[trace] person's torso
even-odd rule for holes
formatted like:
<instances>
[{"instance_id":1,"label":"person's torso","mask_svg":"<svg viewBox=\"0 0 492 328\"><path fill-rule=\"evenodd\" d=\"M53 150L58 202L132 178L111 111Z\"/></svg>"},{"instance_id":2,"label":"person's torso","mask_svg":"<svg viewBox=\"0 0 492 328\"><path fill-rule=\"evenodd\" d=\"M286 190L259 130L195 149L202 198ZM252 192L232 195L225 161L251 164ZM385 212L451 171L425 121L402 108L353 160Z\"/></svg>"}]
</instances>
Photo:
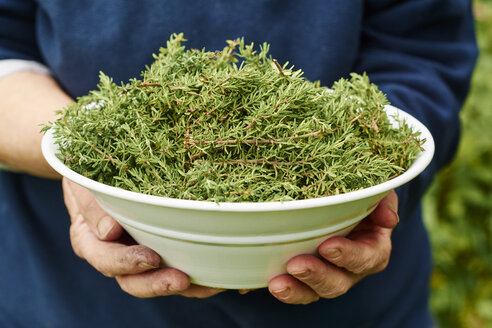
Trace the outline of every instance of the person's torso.
<instances>
[{"instance_id":1,"label":"person's torso","mask_svg":"<svg viewBox=\"0 0 492 328\"><path fill-rule=\"evenodd\" d=\"M285 305L275 299L265 290L254 291L246 295L240 295L235 291L229 291L205 300L189 299L177 296L143 300L134 298L121 291L114 280L104 277L74 255L69 242L69 220L64 208L60 183L0 171L0 256L5 265L0 266L0 321L22 327L252 327L334 326L338 327L391 326L410 316L417 318L427 316L426 290L428 265L417 271L409 271L401 264L428 256L428 245L417 213L407 213L409 225L406 229L404 238L395 231L393 259L386 271L364 280L343 296L333 300L323 300L307 306ZM42 59L65 90L73 97L80 96L95 88L100 70L112 77L116 83L138 76L171 34L183 32L189 48L223 49L226 40L242 37L258 46L265 41L271 44L271 55L282 63L287 61L304 71L307 78L329 85L335 80L350 73L357 58L363 14L363 1L271 1L79 1L41 0L36 13L36 35ZM421 254L415 254L415 249L408 248L408 244L419 244ZM415 303L420 297L422 304L416 309Z\"/></svg>"}]
</instances>

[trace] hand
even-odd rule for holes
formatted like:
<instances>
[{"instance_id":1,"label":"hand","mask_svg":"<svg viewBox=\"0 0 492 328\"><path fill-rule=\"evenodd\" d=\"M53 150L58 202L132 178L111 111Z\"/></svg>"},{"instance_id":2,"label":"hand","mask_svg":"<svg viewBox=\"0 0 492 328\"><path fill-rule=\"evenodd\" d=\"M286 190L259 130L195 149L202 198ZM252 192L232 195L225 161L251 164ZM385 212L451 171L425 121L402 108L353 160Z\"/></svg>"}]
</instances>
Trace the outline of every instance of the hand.
<instances>
[{"instance_id":1,"label":"hand","mask_svg":"<svg viewBox=\"0 0 492 328\"><path fill-rule=\"evenodd\" d=\"M379 204L373 212L359 224L354 229L347 237L334 237L327 240L320 245L318 249L321 258L310 255L300 255L293 258L287 263L287 274L278 276L271 280L268 287L271 293L282 302L292 304L307 304L316 301L320 298L335 298L345 293L360 280L367 276L381 271L385 269L389 261L391 250L391 234L393 229L399 221L397 213L398 207L398 198L395 192L391 191Z\"/></svg>"},{"instance_id":2,"label":"hand","mask_svg":"<svg viewBox=\"0 0 492 328\"><path fill-rule=\"evenodd\" d=\"M93 195L86 189L64 178L63 181L64 199L71 218L70 237L73 249L77 256L84 259L98 271L108 277L114 277L124 291L134 296L143 298L178 294L183 296L203 298L212 296L222 291L220 290L191 284L187 275L176 269L168 267L160 268L161 258L156 252L142 245L137 245L133 239L125 232L121 226L98 205Z\"/></svg>"}]
</instances>

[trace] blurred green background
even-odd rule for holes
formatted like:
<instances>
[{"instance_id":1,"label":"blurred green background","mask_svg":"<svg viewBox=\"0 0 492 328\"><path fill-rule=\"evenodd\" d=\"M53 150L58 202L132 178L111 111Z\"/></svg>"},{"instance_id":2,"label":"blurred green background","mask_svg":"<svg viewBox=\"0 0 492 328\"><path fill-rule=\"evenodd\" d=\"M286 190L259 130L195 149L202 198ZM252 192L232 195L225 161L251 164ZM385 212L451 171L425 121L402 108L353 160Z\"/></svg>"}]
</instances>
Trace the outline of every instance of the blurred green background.
<instances>
[{"instance_id":1,"label":"blurred green background","mask_svg":"<svg viewBox=\"0 0 492 328\"><path fill-rule=\"evenodd\" d=\"M460 146L455 160L438 175L424 200L424 219L430 234L433 247L434 272L431 282L432 289L431 304L434 313L441 327L492 327L492 0L473 0L477 35L480 49L480 54L473 77L471 89L461 115L463 131Z\"/></svg>"}]
</instances>

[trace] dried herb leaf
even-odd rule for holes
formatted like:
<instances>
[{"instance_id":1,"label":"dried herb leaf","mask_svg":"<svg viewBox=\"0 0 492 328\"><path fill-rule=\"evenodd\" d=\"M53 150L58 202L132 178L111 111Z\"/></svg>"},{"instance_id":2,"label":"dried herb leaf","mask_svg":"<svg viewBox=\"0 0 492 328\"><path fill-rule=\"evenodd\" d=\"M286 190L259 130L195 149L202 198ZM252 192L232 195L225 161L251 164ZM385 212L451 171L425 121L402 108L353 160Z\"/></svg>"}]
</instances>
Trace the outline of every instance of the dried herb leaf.
<instances>
[{"instance_id":1,"label":"dried herb leaf","mask_svg":"<svg viewBox=\"0 0 492 328\"><path fill-rule=\"evenodd\" d=\"M396 177L407 169L418 155L423 141L402 121L397 129L393 128L384 110L388 99L365 75L352 74L350 79L340 79L329 90L304 78L302 70L296 70L287 64L281 65L268 55L269 45L264 43L258 52L242 39L227 41L227 46L220 52L184 48L182 34L174 34L155 57L155 62L143 72L141 79L132 79L126 84L117 85L101 72L98 89L80 98L61 112L61 118L46 128L53 127L60 146L60 158L73 170L102 183L141 193L184 199L239 202L244 201L261 202L312 198L348 192L372 186Z\"/></svg>"}]
</instances>

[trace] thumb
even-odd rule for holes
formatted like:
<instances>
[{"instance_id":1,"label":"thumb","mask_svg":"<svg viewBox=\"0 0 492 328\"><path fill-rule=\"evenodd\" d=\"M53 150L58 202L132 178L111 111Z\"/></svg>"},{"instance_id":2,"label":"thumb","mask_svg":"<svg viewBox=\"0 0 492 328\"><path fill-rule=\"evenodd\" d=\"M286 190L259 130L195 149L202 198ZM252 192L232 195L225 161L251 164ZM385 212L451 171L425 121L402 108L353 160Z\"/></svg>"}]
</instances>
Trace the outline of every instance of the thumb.
<instances>
[{"instance_id":1,"label":"thumb","mask_svg":"<svg viewBox=\"0 0 492 328\"><path fill-rule=\"evenodd\" d=\"M89 190L63 177L62 185L64 194L64 200L71 218L72 222L78 215L82 215L87 224L100 240L104 240L108 241L117 239L123 234L123 229L119 223L102 209L94 197Z\"/></svg>"},{"instance_id":2,"label":"thumb","mask_svg":"<svg viewBox=\"0 0 492 328\"><path fill-rule=\"evenodd\" d=\"M398 197L395 191L392 190L382 199L376 208L369 216L370 220L375 224L381 227L391 229L395 228L399 221L398 210Z\"/></svg>"}]
</instances>

